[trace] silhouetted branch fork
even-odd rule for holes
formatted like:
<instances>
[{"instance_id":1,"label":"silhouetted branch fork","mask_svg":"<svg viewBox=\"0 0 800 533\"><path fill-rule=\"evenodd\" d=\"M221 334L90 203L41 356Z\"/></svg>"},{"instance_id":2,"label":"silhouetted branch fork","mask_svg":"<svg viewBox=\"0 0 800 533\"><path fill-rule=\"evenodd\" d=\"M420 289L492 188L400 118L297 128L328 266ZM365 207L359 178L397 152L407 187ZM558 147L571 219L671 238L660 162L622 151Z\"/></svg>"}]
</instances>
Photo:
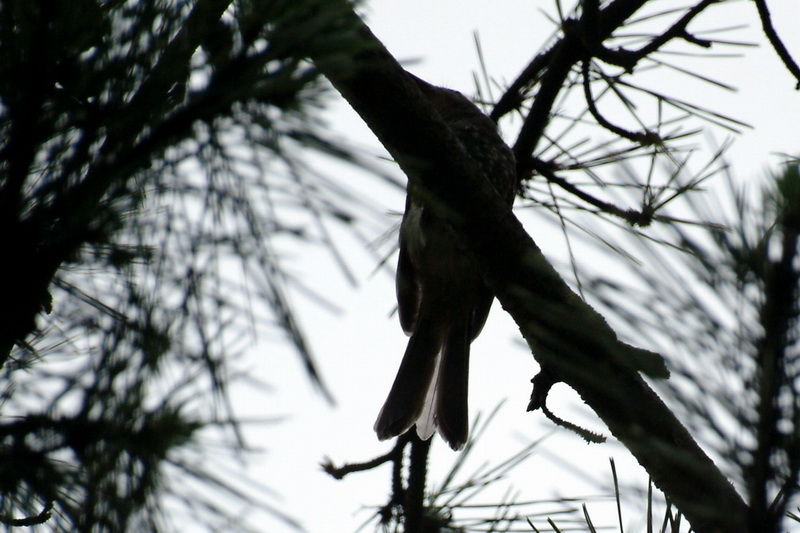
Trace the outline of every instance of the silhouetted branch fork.
<instances>
[{"instance_id":1,"label":"silhouetted branch fork","mask_svg":"<svg viewBox=\"0 0 800 533\"><path fill-rule=\"evenodd\" d=\"M564 35L546 53L538 55L512 84L497 104L500 111L491 114L492 118L497 120L507 111L513 109L510 104L524 101L523 93L538 83L539 89L533 103L528 111L516 142L513 148L517 160L519 176L524 176L529 166L531 155L534 151L550 118L552 107L574 65L590 54L579 28L591 27L591 34L597 43L601 43L607 38L627 19L646 3L646 0L616 0L598 12L590 8L585 15L588 22L569 20L564 21Z\"/></svg>"},{"instance_id":2,"label":"silhouetted branch fork","mask_svg":"<svg viewBox=\"0 0 800 533\"><path fill-rule=\"evenodd\" d=\"M688 24L707 8L721 0L703 0L687 11L682 17L666 30L655 37L644 46L636 50L618 49L612 50L604 47L598 42L598 48L589 50L599 59L613 65L621 67L630 72L635 68L639 61L657 51L668 42L676 38L680 38L692 43L706 48L711 46L711 41L706 41L695 38L687 31Z\"/></svg>"},{"instance_id":3,"label":"silhouetted branch fork","mask_svg":"<svg viewBox=\"0 0 800 533\"><path fill-rule=\"evenodd\" d=\"M516 109L520 109L535 86L539 87L531 106L525 113L524 122L513 148L518 166L518 176L522 179L528 175L533 165L532 160L537 146L551 117L551 110L569 75L577 64L595 58L631 72L641 60L659 49L672 39L680 38L699 46L709 47L712 43L697 38L688 33L687 26L695 17L720 0L703 0L691 8L670 27L637 50L609 49L602 45L626 20L648 2L644 0L616 0L599 10L595 2L587 2L579 19L565 19L562 29L565 34L544 53L538 54L512 83L499 100L491 116L495 120ZM646 145L657 141L652 134L628 132L627 138ZM606 121L603 127L615 131L611 124Z\"/></svg>"}]
</instances>

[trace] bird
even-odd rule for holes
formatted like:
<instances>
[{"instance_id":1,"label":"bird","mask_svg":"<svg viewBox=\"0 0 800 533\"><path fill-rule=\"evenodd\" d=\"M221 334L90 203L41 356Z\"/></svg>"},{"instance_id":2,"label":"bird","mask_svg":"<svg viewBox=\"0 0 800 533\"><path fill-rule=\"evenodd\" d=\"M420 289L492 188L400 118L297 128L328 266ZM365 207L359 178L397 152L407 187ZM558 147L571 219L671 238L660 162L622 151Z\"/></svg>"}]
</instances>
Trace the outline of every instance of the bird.
<instances>
[{"instance_id":1,"label":"bird","mask_svg":"<svg viewBox=\"0 0 800 533\"><path fill-rule=\"evenodd\" d=\"M379 440L385 440L403 434L415 425L418 436L426 441L436 430L454 451L465 447L469 435L468 405L469 346L482 330L490 310L494 297L449 223L438 216L430 206L431 199L417 183L409 182L404 212L399 231L399 252L396 276L398 314L402 328L410 337L394 382L374 426ZM410 74L421 91L457 138L472 161L508 205L512 206L517 186L515 159L511 150L502 139L494 122L460 92L431 84Z\"/></svg>"}]
</instances>

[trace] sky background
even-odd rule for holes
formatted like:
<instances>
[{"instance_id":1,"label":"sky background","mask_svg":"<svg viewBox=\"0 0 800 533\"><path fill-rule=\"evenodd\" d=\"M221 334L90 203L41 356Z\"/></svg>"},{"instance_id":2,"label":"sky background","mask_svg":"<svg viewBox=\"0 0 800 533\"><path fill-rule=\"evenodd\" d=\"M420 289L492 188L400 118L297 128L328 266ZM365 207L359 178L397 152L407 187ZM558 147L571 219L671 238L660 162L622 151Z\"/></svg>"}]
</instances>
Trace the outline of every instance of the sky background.
<instances>
[{"instance_id":1,"label":"sky background","mask_svg":"<svg viewBox=\"0 0 800 533\"><path fill-rule=\"evenodd\" d=\"M388 391L407 341L394 315L394 281L389 270L376 270L376 256L389 248L379 237L399 222L404 193L360 173L332 163L321 170L361 191L385 214L385 226L370 228L365 236L381 245L374 254L341 228L330 227L358 283L354 287L336 267L324 247L284 247L286 268L339 307L335 313L297 292L292 298L324 377L337 401L332 407L310 385L296 355L277 338L265 339L253 348L245 372L269 385L267 391L238 390L235 403L242 418L287 417L279 424L249 427L248 444L265 452L252 458L254 477L277 493L270 501L313 533L352 532L374 512L363 507L386 503L391 472L388 466L335 481L318 467L326 455L337 464L367 460L387 452L393 444L378 442L371 428ZM538 369L509 317L496 304L484 331L472 346L470 405L472 417L505 402L464 471L466 475L485 462L498 463L537 440L546 437L541 446L494 495L478 498L487 503L512 485L523 501L563 496L580 497L602 494L611 481L607 458L614 457L622 478L644 489L648 478L619 444L587 445L577 436L555 428L539 413L525 413L531 378ZM430 82L474 94L473 73L480 70L473 35L477 30L489 74L501 83L511 81L554 31L546 15L555 13L554 2L539 0L426 0L372 0L362 8L372 30L407 68ZM685 60L694 69L739 88L734 92L690 82L684 77L659 73L653 83L728 114L754 127L737 136L727 156L739 180L756 181L781 160L774 153L800 153L797 122L800 115L800 96L794 90L794 82L760 34L754 4L743 1L712 7L691 29L748 26L725 34L726 38L762 44L760 48L734 49L744 57L701 61ZM374 162L400 177L399 169L379 158L385 153L371 133L336 94L327 117L333 135L349 140L374 156ZM560 416L607 435L592 413L562 385L550 397L547 404ZM797 0L772 0L770 5L777 28L795 57L800 57ZM562 235L528 210L523 215L527 227L548 258L564 262L567 250ZM437 484L458 456L437 439L432 450L430 482ZM698 166L710 152L709 146L725 142L725 132L716 129L697 137ZM262 531L280 532L293 530L279 521L254 513L252 519ZM611 503L588 499L590 509L602 524L611 524ZM642 531L643 508L626 516L626 531ZM556 505L529 506L526 512L557 510ZM502 124L508 140L514 140L514 124ZM534 518L534 524L544 529L544 518ZM662 0L656 6L676 5L669 0Z\"/></svg>"}]
</instances>

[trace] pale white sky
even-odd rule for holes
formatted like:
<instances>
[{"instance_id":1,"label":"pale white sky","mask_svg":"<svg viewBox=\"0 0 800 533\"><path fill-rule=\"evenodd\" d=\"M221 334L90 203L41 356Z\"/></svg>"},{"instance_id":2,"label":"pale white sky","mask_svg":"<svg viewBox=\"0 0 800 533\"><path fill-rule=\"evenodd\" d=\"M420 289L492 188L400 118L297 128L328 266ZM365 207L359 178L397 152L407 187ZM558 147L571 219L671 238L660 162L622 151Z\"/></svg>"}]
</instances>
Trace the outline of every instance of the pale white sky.
<instances>
[{"instance_id":1,"label":"pale white sky","mask_svg":"<svg viewBox=\"0 0 800 533\"><path fill-rule=\"evenodd\" d=\"M371 511L359 510L366 505L380 505L387 501L390 475L389 466L336 481L324 474L318 465L326 455L338 463L368 460L389 450L392 443L379 443L371 427L392 381L407 341L391 311L395 305L393 279L383 271L373 275L375 260L345 234L334 229L360 284L353 289L339 273L325 250L297 249L287 263L293 271L343 309L336 315L297 295L293 298L325 378L338 402L333 408L312 391L294 354L270 341L254 350L251 371L275 388L262 397L239 396L242 416L289 415L289 421L249 432L250 443L267 451L252 467L262 482L281 494L273 503L297 519L312 533L351 532L369 518ZM542 13L554 13L554 2L541 0L404 0L370 0L365 9L372 30L399 60L418 60L410 69L430 82L473 93L472 73L479 68L472 33L478 30L489 72L497 79L511 81L554 29ZM664 77L664 90L674 90L755 127L739 136L728 156L739 179L756 178L779 160L771 153L800 153L797 125L800 114L800 95L794 91L794 83L770 48L742 48L745 57L693 63L692 68L740 88L736 94L708 87L682 86L686 78ZM472 348L470 414L490 410L500 401L508 399L464 473L469 473L484 461L499 462L531 442L555 430L540 413L524 413L536 365L519 343L520 337L513 323L496 304L486 328ZM530 460L516 470L512 480L521 500L545 499L556 496L580 497L601 492L599 488L559 464L559 460L588 472L592 479L610 484L608 457L613 456L623 477L644 487L648 478L619 444L587 445L578 437L557 429ZM711 28L747 24L751 27L727 34L726 38L763 43L752 3L743 1L714 8L692 28ZM350 109L340 102L328 116L334 130L377 153L383 153L376 140ZM769 1L779 31L796 57L800 59L800 38L796 0ZM548 402L552 409L571 420L608 435L604 428L574 395L558 387ZM364 186L387 211L386 228L398 221L388 210L402 211L404 196L348 170L340 179ZM438 482L457 456L438 440L433 447L431 480ZM565 259L564 243L558 238L536 232L535 220L526 217L533 236L549 257ZM277 521L257 519L259 530L274 532L290 531ZM641 531L641 515L629 514L626 531ZM590 510L597 510L599 518L611 516L589 499ZM725 135L715 131L714 138L721 144ZM536 518L535 524L545 531L545 521ZM655 3L660 7L675 4L667 0ZM699 148L706 139L697 138Z\"/></svg>"}]
</instances>

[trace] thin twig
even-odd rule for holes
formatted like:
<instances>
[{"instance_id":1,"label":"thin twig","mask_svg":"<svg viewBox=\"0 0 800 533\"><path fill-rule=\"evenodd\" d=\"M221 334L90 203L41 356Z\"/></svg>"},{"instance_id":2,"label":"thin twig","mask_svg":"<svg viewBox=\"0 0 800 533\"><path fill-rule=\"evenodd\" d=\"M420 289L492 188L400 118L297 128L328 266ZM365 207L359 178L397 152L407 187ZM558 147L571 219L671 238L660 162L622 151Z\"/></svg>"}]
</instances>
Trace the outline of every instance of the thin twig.
<instances>
[{"instance_id":1,"label":"thin twig","mask_svg":"<svg viewBox=\"0 0 800 533\"><path fill-rule=\"evenodd\" d=\"M648 146L664 142L657 133L650 131L636 132L625 129L612 123L600 114L591 91L591 85L589 65L590 61L588 59L583 61L582 66L582 72L584 96L590 113L593 116L600 126L619 136L643 146Z\"/></svg>"},{"instance_id":2,"label":"thin twig","mask_svg":"<svg viewBox=\"0 0 800 533\"><path fill-rule=\"evenodd\" d=\"M42 510L38 515L21 518L15 518L0 516L0 522L7 526L16 527L29 527L43 524L49 520L52 516L53 502L51 501L45 504Z\"/></svg>"},{"instance_id":3,"label":"thin twig","mask_svg":"<svg viewBox=\"0 0 800 533\"><path fill-rule=\"evenodd\" d=\"M538 159L532 158L531 163L533 169L552 183L605 213L622 219L632 225L644 227L649 226L652 222L654 213L649 210L644 210L640 211L631 209L624 209L612 204L599 199L587 193L556 174L549 165Z\"/></svg>"},{"instance_id":4,"label":"thin twig","mask_svg":"<svg viewBox=\"0 0 800 533\"><path fill-rule=\"evenodd\" d=\"M668 29L653 39L649 43L635 51L623 49L611 50L601 46L592 51L596 57L610 64L623 67L630 73L639 61L655 52L672 39L681 38L689 42L706 48L710 47L710 42L697 39L691 36L686 29L688 25L694 18L711 5L721 0L703 0L689 10L674 24Z\"/></svg>"},{"instance_id":5,"label":"thin twig","mask_svg":"<svg viewBox=\"0 0 800 533\"><path fill-rule=\"evenodd\" d=\"M791 56L784 44L778 35L772 23L770 12L765 0L754 0L757 8L762 25L763 30L770 43L786 67L797 81L796 90L800 90L800 68Z\"/></svg>"},{"instance_id":6,"label":"thin twig","mask_svg":"<svg viewBox=\"0 0 800 533\"><path fill-rule=\"evenodd\" d=\"M389 461L393 461L402 454L402 451L407 441L405 438L399 438L396 442L395 447L388 453L366 462L346 464L340 467L336 467L333 463L331 459L326 457L321 465L324 471L336 479L340 480L350 473L371 470Z\"/></svg>"}]
</instances>

